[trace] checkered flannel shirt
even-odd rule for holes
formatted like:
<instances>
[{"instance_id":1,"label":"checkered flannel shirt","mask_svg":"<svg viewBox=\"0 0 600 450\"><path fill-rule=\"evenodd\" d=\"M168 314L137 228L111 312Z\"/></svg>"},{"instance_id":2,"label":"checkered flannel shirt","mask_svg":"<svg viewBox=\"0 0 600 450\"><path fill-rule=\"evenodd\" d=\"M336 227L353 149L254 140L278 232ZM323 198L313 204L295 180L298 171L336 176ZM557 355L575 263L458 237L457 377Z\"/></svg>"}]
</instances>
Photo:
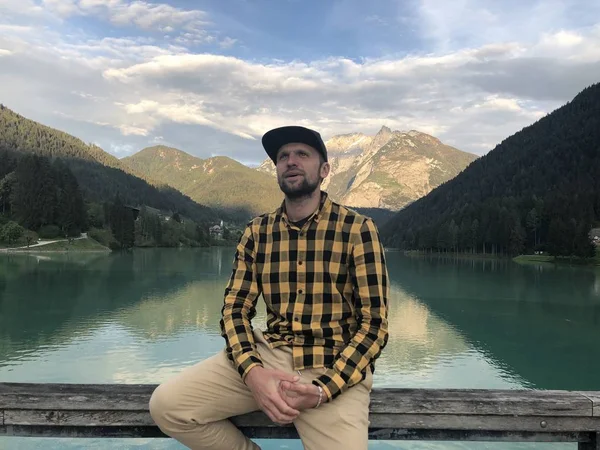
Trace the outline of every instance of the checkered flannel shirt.
<instances>
[{"instance_id":1,"label":"checkered flannel shirt","mask_svg":"<svg viewBox=\"0 0 600 450\"><path fill-rule=\"evenodd\" d=\"M256 300L262 292L267 308L267 328L263 334L273 348L282 345L292 346L294 369L326 368L326 372L312 382L316 385L320 385L330 401L365 378L367 367L374 371L374 363L387 343L388 335L387 308L389 289L384 253L376 227L372 220L333 202L322 192L319 208L300 229L288 220L283 205L274 212L257 217L248 224L237 246L232 275L226 287L221 322L221 333L226 341L226 353L244 380L251 367L263 364L253 337L251 319L256 315Z\"/></svg>"}]
</instances>

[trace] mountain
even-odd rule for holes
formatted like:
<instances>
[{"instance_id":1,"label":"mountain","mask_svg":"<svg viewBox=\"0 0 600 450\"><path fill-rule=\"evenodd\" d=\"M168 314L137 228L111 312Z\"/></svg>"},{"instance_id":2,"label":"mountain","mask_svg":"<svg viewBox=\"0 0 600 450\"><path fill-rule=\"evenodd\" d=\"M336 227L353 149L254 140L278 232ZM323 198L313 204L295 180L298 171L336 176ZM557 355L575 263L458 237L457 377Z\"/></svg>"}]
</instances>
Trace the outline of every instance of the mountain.
<instances>
[{"instance_id":1,"label":"mountain","mask_svg":"<svg viewBox=\"0 0 600 450\"><path fill-rule=\"evenodd\" d=\"M9 152L30 153L54 159L62 159L75 176L87 201L95 202L112 201L118 192L124 203L135 206L146 205L163 211L176 212L200 222L214 221L220 218L220 213L195 202L175 189L158 182L134 170L97 146L85 143L76 137L25 118L0 104L0 150Z\"/></svg>"},{"instance_id":2,"label":"mountain","mask_svg":"<svg viewBox=\"0 0 600 450\"><path fill-rule=\"evenodd\" d=\"M382 127L376 135L371 136L360 133L337 135L326 141L331 169L330 174L322 186L334 200L353 208L377 208L397 211L408 204L429 193L432 189L453 178L478 157L444 144L439 139L417 131L393 131L387 127ZM275 174L275 169L271 160L267 159L256 169L262 173Z\"/></svg>"},{"instance_id":3,"label":"mountain","mask_svg":"<svg viewBox=\"0 0 600 450\"><path fill-rule=\"evenodd\" d=\"M380 231L384 242L388 246L412 249L446 251L490 252L513 255L525 252L546 251L554 255L573 255L588 257L594 255L588 231L600 222L600 122L600 83L585 89L569 102L543 118L506 139L451 180L439 186L428 194L395 214Z\"/></svg>"},{"instance_id":4,"label":"mountain","mask_svg":"<svg viewBox=\"0 0 600 450\"><path fill-rule=\"evenodd\" d=\"M228 157L221 156L205 159L201 159L174 148L163 146L156 146L146 148L131 156L120 160L133 170L147 176L158 180L175 188L199 203L224 210L240 220L248 220L252 217L275 209L281 204L283 197L274 178L250 168Z\"/></svg>"}]
</instances>

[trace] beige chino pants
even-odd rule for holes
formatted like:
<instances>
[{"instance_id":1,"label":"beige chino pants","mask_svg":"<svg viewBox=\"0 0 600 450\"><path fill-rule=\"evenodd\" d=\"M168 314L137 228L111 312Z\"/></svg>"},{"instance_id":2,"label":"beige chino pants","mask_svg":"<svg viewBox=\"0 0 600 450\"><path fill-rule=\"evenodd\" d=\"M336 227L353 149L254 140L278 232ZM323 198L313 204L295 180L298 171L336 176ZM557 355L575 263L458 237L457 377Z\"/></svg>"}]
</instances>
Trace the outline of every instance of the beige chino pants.
<instances>
[{"instance_id":1,"label":"beige chino pants","mask_svg":"<svg viewBox=\"0 0 600 450\"><path fill-rule=\"evenodd\" d=\"M223 352L217 354L184 370L179 374L157 387L150 400L150 412L154 421L163 432L193 450L207 449L216 450L255 450L261 448L242 434L228 418L232 416L259 410L250 391ZM303 410L294 423L306 450L366 450L368 446L369 406L373 375L369 371L365 380L337 397L334 401L322 404L319 408ZM260 331L255 331L255 340L265 367L283 370L293 375L291 348L287 347L270 348ZM301 382L309 383L326 369L301 370Z\"/></svg>"}]
</instances>

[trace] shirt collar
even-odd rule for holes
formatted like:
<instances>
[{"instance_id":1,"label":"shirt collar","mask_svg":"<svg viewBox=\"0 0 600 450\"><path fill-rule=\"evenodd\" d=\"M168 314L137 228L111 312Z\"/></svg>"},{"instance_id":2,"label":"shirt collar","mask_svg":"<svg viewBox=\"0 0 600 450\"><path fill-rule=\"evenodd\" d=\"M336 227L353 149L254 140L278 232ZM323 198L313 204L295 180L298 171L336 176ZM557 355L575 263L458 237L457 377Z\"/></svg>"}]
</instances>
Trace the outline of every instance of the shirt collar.
<instances>
[{"instance_id":1,"label":"shirt collar","mask_svg":"<svg viewBox=\"0 0 600 450\"><path fill-rule=\"evenodd\" d=\"M309 216L307 222L313 220L318 223L323 216L331 207L332 202L328 195L326 191L320 191L321 196L318 208ZM282 219L286 224L290 225L290 221L287 215L285 207L285 199L276 211L276 215Z\"/></svg>"}]
</instances>

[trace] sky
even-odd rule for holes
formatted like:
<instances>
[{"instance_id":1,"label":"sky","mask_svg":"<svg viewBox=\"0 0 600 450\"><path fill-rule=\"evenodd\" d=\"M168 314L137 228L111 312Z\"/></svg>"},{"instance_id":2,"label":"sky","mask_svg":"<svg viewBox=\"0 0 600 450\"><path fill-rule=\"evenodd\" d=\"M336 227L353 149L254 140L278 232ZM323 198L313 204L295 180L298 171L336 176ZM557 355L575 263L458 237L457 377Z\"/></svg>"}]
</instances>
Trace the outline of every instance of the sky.
<instances>
[{"instance_id":1,"label":"sky","mask_svg":"<svg viewBox=\"0 0 600 450\"><path fill-rule=\"evenodd\" d=\"M173 146L203 159L222 154L254 167L266 158L259 139L270 128L297 123L318 130L326 140L334 135L355 132L374 134L383 126L400 131L417 130L435 136L446 144L482 156L503 140L566 103L586 87L600 81L600 2L584 0L209 0L170 0L163 2L116 0L0 0L0 103L26 117L74 135L121 158L155 144Z\"/></svg>"}]
</instances>

